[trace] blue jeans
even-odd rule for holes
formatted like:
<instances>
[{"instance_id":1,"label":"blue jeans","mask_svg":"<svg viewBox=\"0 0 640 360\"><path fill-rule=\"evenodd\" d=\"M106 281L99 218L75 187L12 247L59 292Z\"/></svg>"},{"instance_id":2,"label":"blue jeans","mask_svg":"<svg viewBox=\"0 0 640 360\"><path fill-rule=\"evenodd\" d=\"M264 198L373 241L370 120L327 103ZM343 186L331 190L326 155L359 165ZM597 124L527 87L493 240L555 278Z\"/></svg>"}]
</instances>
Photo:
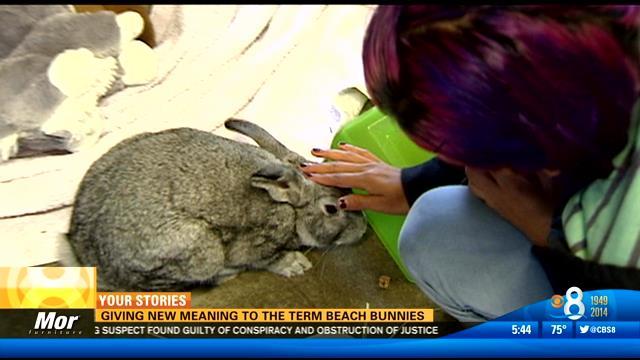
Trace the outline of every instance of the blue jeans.
<instances>
[{"instance_id":1,"label":"blue jeans","mask_svg":"<svg viewBox=\"0 0 640 360\"><path fill-rule=\"evenodd\" d=\"M531 252L531 243L522 233L472 194L466 186L445 186L426 192L412 206L400 235L399 249L402 259L421 290L448 313L463 322L477 322L496 318L522 307L552 297L553 290L540 264Z\"/></svg>"}]
</instances>

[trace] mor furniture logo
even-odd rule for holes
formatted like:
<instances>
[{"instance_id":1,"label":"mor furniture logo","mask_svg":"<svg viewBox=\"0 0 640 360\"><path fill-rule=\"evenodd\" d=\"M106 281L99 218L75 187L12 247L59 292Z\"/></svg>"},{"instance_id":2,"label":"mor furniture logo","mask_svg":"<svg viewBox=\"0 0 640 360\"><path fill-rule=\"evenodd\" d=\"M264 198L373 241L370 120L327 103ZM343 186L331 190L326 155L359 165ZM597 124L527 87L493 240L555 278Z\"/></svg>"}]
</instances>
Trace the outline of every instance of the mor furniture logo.
<instances>
[{"instance_id":1,"label":"mor furniture logo","mask_svg":"<svg viewBox=\"0 0 640 360\"><path fill-rule=\"evenodd\" d=\"M93 322L93 313L95 308L97 295L96 268L80 267L30 267L18 268L0 267L0 337L50 337L69 336L74 337L83 336L91 331L89 327Z\"/></svg>"},{"instance_id":2,"label":"mor furniture logo","mask_svg":"<svg viewBox=\"0 0 640 360\"><path fill-rule=\"evenodd\" d=\"M28 334L33 335L63 335L82 334L82 330L78 330L74 329L74 326L79 319L81 315L63 315L50 311L42 312L38 312L33 329L29 329Z\"/></svg>"},{"instance_id":3,"label":"mor furniture logo","mask_svg":"<svg viewBox=\"0 0 640 360\"><path fill-rule=\"evenodd\" d=\"M73 324L79 319L78 315L71 316L61 315L56 316L56 312L39 312L37 316L35 324L34 329L41 330L49 330L53 329L60 330L67 329L65 330L70 330L73 328Z\"/></svg>"}]
</instances>

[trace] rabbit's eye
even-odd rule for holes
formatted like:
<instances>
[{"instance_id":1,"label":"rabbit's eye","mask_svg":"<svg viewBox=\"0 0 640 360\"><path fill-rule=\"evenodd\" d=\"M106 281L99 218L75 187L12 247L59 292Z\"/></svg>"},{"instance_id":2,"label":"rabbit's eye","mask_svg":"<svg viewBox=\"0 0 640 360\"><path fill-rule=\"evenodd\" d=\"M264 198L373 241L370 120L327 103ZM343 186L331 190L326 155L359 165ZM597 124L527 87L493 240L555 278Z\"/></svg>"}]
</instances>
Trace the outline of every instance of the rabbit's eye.
<instances>
[{"instance_id":1,"label":"rabbit's eye","mask_svg":"<svg viewBox=\"0 0 640 360\"><path fill-rule=\"evenodd\" d=\"M337 213L338 211L337 207L335 205L327 204L328 205L324 205L325 210L327 214L331 214L332 215Z\"/></svg>"}]
</instances>

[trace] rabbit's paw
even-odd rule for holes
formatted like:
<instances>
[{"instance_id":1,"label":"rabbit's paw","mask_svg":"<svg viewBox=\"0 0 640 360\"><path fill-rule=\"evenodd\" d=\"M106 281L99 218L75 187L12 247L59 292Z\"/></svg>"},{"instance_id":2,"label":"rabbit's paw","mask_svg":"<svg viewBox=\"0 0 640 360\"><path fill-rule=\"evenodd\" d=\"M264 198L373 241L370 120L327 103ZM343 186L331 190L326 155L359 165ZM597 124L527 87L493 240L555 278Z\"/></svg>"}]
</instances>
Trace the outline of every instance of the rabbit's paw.
<instances>
[{"instance_id":1,"label":"rabbit's paw","mask_svg":"<svg viewBox=\"0 0 640 360\"><path fill-rule=\"evenodd\" d=\"M18 150L18 134L11 134L0 139L0 162L5 161L17 154Z\"/></svg>"},{"instance_id":2,"label":"rabbit's paw","mask_svg":"<svg viewBox=\"0 0 640 360\"><path fill-rule=\"evenodd\" d=\"M311 262L307 259L305 255L298 251L292 251L285 254L285 255L275 262L268 266L268 270L272 272L286 277L290 277L304 274L304 272L312 267Z\"/></svg>"}]
</instances>

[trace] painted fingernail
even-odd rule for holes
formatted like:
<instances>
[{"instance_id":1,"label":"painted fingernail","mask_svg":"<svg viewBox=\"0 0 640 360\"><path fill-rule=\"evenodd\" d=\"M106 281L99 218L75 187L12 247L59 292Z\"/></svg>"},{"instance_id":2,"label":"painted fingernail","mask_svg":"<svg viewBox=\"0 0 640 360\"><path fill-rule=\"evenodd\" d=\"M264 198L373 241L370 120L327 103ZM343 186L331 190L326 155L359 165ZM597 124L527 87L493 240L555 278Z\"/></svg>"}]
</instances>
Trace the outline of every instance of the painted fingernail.
<instances>
[{"instance_id":1,"label":"painted fingernail","mask_svg":"<svg viewBox=\"0 0 640 360\"><path fill-rule=\"evenodd\" d=\"M341 146L343 145L346 145L346 143L342 141L337 144Z\"/></svg>"},{"instance_id":2,"label":"painted fingernail","mask_svg":"<svg viewBox=\"0 0 640 360\"><path fill-rule=\"evenodd\" d=\"M312 152L318 152L322 151L322 150L318 148L314 148L313 147Z\"/></svg>"},{"instance_id":3,"label":"painted fingernail","mask_svg":"<svg viewBox=\"0 0 640 360\"><path fill-rule=\"evenodd\" d=\"M303 167L307 167L307 164L305 163L300 163L299 166L305 168Z\"/></svg>"},{"instance_id":4,"label":"painted fingernail","mask_svg":"<svg viewBox=\"0 0 640 360\"><path fill-rule=\"evenodd\" d=\"M339 199L339 207L342 209L346 209L347 206L345 200L343 199Z\"/></svg>"}]
</instances>

